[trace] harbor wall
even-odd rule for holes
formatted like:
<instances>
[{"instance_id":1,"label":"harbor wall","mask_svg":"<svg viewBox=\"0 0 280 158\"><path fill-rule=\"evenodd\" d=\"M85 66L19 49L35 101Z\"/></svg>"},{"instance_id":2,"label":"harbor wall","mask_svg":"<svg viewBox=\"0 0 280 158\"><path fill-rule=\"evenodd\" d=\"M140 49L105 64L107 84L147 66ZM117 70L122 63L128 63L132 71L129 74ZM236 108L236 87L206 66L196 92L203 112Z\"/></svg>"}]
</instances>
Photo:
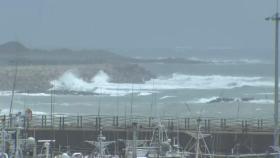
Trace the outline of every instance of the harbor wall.
<instances>
[{"instance_id":1,"label":"harbor wall","mask_svg":"<svg viewBox=\"0 0 280 158\"><path fill-rule=\"evenodd\" d=\"M264 133L253 133L249 134L243 133L217 133L211 132L209 136L204 139L210 151L216 153L228 153L226 154L235 153L263 153L269 151L269 147L273 144L273 138L272 134ZM68 130L46 129L28 129L26 131L28 136L36 137L36 140L55 140L54 144L56 149L66 150L67 145L71 149L77 151L89 152L94 148L84 141L90 140L91 141L96 140L99 133L98 129L88 130ZM132 129L103 129L103 135L110 141L115 141L117 143L108 147L113 151L117 151L121 153L124 148L124 140L132 140ZM191 146L194 142L194 139L185 132L179 131L168 131L168 135L172 142L178 139L181 147L186 148L186 150L191 150ZM152 136L152 130L138 130L138 139L146 140L150 140Z\"/></svg>"}]
</instances>

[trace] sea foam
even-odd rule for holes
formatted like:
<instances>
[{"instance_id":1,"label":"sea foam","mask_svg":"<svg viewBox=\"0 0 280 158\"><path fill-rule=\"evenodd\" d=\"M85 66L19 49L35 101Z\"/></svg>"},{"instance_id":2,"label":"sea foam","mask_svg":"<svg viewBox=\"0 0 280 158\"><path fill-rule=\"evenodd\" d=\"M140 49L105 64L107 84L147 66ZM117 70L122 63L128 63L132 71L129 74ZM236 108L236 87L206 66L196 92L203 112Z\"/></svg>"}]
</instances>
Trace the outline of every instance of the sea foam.
<instances>
[{"instance_id":1,"label":"sea foam","mask_svg":"<svg viewBox=\"0 0 280 158\"><path fill-rule=\"evenodd\" d=\"M53 89L66 91L87 92L95 93L114 96L121 96L126 95L132 93L138 93L138 95L149 94L162 90L188 89L229 89L238 88L246 86L257 87L269 87L273 86L272 80L261 77L232 76L212 75L204 76L183 74L175 73L169 76L161 76L155 79L152 79L141 84L137 83L133 84L129 83L116 83L110 82L110 76L103 71L100 71L88 82L82 79L82 78L70 71L66 71L62 76L55 80L51 81L51 85L53 86Z\"/></svg>"}]
</instances>

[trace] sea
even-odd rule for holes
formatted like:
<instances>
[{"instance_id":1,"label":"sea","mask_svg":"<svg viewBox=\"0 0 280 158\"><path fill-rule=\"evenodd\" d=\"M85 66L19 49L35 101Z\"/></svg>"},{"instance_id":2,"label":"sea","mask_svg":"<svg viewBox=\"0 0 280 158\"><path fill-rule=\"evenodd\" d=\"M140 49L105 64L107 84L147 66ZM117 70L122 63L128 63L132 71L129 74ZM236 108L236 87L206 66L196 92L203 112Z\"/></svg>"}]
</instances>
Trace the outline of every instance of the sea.
<instances>
[{"instance_id":1,"label":"sea","mask_svg":"<svg viewBox=\"0 0 280 158\"><path fill-rule=\"evenodd\" d=\"M161 117L165 116L178 117L207 117L230 118L273 118L273 112L274 60L273 55L273 50L265 49L261 50L247 49L236 49L224 47L212 47L205 49L195 49L188 47L178 47L174 48L124 49L110 49L110 51L135 58L147 58L151 59L174 58L183 58L202 62L193 64L187 63L163 63L157 62L139 64L157 76L156 78L150 80L140 84L124 83L114 83L110 81L110 76L102 70L92 78L90 82L84 80L70 71L66 71L63 75L51 82L55 90L68 90L82 93L63 94L37 93L22 93L16 92L13 101L13 112L20 112L28 108L32 109L33 114L50 114L51 110L51 105L53 105L55 114L64 115L121 115L154 116ZM8 115L11 102L11 91L0 91L0 112ZM82 92L94 92L94 95L86 95Z\"/></svg>"}]
</instances>

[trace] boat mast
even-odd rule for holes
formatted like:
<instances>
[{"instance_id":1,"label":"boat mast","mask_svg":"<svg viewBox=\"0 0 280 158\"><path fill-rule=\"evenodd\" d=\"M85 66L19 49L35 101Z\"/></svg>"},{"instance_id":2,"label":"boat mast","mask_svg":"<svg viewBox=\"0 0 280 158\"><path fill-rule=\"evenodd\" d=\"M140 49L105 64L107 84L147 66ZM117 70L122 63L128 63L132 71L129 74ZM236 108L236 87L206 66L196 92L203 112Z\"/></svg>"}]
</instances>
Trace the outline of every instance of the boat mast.
<instances>
[{"instance_id":1,"label":"boat mast","mask_svg":"<svg viewBox=\"0 0 280 158\"><path fill-rule=\"evenodd\" d=\"M275 148L279 146L279 142L278 125L278 121L279 123L278 116L279 111L278 96L278 83L279 79L278 72L278 64L279 66L278 57L279 56L278 54L279 34L279 21L280 19L278 11L278 0L276 0L276 13L274 16L266 18L266 20L270 20L275 21L275 54L274 59L275 57L275 61L274 66L275 64L274 73L275 77L274 82L274 139L273 137L274 144L273 144Z\"/></svg>"},{"instance_id":2,"label":"boat mast","mask_svg":"<svg viewBox=\"0 0 280 158\"><path fill-rule=\"evenodd\" d=\"M279 110L278 97L278 82L279 78L278 73L278 64L279 66L278 57L278 42L279 22L279 14L280 13L276 12L275 17L275 88L274 105L275 103L274 108L275 130L275 139L274 145L275 147L279 145L279 141L278 128L278 114Z\"/></svg>"},{"instance_id":3,"label":"boat mast","mask_svg":"<svg viewBox=\"0 0 280 158\"><path fill-rule=\"evenodd\" d=\"M196 149L195 147L196 153L195 154L195 158L199 158L199 154L201 154L200 151L200 120L201 122L200 117L198 120L197 118L198 129L197 136Z\"/></svg>"},{"instance_id":4,"label":"boat mast","mask_svg":"<svg viewBox=\"0 0 280 158\"><path fill-rule=\"evenodd\" d=\"M16 61L14 78L13 83L12 91L12 95L11 99L9 112L10 124L9 126L12 127L13 123L12 124L13 120L12 118L13 108L13 103L14 95L16 84L17 79L18 67L17 61Z\"/></svg>"}]
</instances>

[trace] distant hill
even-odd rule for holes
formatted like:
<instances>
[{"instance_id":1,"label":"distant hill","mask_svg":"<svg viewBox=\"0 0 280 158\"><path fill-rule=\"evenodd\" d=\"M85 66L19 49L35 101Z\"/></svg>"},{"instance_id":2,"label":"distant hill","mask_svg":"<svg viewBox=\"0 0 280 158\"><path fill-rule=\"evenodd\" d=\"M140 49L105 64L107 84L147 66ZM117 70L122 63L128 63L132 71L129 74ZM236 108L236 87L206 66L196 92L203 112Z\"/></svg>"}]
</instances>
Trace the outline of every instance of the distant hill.
<instances>
[{"instance_id":1,"label":"distant hill","mask_svg":"<svg viewBox=\"0 0 280 158\"><path fill-rule=\"evenodd\" d=\"M29 49L25 47L25 46L18 42L12 41L10 42L5 43L1 45L0 46L0 53L16 53L25 52L29 50Z\"/></svg>"},{"instance_id":2,"label":"distant hill","mask_svg":"<svg viewBox=\"0 0 280 158\"><path fill-rule=\"evenodd\" d=\"M18 66L17 90L21 91L25 91L27 90L35 92L42 92L51 88L50 81L56 79L69 70L73 70L79 74L84 80L90 80L98 72L102 70L110 76L112 82L125 83L141 83L155 77L151 72L138 65L134 59L116 54L109 51L100 49L86 50L80 50L76 51L68 49L58 49L52 50L34 49L28 48L18 42L8 42L0 45L0 90L11 90L16 62Z\"/></svg>"},{"instance_id":3,"label":"distant hill","mask_svg":"<svg viewBox=\"0 0 280 158\"><path fill-rule=\"evenodd\" d=\"M39 49L31 49L26 47L20 43L16 42L8 42L0 45L0 64L3 65L11 63L16 62L20 65L45 65L78 64L85 64L108 63L116 63L129 62L130 58L129 58L115 54L106 50L97 49L93 50L83 50L75 51L68 49L45 50Z\"/></svg>"}]
</instances>

